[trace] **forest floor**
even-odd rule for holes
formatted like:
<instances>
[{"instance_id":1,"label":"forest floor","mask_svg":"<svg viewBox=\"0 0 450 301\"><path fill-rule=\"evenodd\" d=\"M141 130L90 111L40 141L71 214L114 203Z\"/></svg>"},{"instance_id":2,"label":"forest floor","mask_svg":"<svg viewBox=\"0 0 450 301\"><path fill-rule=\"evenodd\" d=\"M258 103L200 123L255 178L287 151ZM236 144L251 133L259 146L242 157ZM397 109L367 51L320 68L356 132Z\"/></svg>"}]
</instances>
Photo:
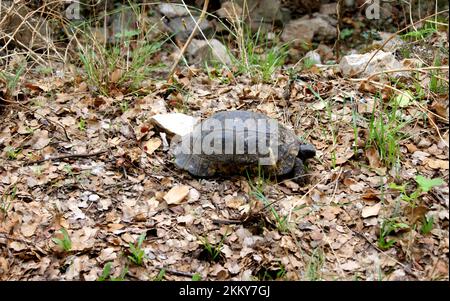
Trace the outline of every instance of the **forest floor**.
<instances>
[{"instance_id":1,"label":"forest floor","mask_svg":"<svg viewBox=\"0 0 450 301\"><path fill-rule=\"evenodd\" d=\"M334 66L307 66L293 76L281 68L272 73L270 81L255 80L250 74L232 74L228 71L196 69L177 72L177 81L149 80L138 93L127 93L113 85L103 95L91 89L91 85L78 66L61 74L46 74L45 70L35 70L21 77L13 97L0 97L0 210L0 280L86 280L109 279L144 280L448 280L449 252L449 189L448 72L416 72L401 81L387 81L382 88L367 80L342 77ZM256 110L276 119L317 148L317 156L308 161L309 183L303 187L289 179L278 179L261 175L203 178L195 178L175 167L167 146L163 130L150 122L151 115L178 112L205 119L220 110ZM169 190L176 200L167 203ZM446 91L436 91L439 84L447 87ZM400 92L409 91L410 98ZM169 52L159 57L168 58Z\"/></svg>"}]
</instances>

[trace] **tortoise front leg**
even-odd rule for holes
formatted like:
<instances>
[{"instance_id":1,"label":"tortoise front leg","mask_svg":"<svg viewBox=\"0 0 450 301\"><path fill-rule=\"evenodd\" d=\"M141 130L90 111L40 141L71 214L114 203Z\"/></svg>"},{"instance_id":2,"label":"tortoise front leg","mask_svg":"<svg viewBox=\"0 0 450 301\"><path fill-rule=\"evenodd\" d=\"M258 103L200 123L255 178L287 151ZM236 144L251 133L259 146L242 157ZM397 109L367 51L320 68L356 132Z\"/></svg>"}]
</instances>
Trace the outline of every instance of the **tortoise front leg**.
<instances>
[{"instance_id":1,"label":"tortoise front leg","mask_svg":"<svg viewBox=\"0 0 450 301\"><path fill-rule=\"evenodd\" d=\"M304 164L303 163L302 159L301 159L297 157L295 160L295 163L293 169L293 176L294 176L293 180L297 183L302 186L306 184L307 182L307 178L304 172L305 172Z\"/></svg>"}]
</instances>

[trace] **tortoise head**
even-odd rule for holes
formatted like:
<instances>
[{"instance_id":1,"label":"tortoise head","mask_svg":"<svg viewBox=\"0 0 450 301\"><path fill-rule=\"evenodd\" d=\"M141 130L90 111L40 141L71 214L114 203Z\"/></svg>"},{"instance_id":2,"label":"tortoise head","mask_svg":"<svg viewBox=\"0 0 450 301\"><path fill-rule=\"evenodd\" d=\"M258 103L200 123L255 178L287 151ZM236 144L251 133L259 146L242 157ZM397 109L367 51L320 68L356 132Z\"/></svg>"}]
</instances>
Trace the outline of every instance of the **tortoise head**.
<instances>
[{"instance_id":1,"label":"tortoise head","mask_svg":"<svg viewBox=\"0 0 450 301\"><path fill-rule=\"evenodd\" d=\"M297 157L298 157L303 160L303 161L307 159L312 158L316 155L316 151L315 147L311 144L301 143Z\"/></svg>"}]
</instances>

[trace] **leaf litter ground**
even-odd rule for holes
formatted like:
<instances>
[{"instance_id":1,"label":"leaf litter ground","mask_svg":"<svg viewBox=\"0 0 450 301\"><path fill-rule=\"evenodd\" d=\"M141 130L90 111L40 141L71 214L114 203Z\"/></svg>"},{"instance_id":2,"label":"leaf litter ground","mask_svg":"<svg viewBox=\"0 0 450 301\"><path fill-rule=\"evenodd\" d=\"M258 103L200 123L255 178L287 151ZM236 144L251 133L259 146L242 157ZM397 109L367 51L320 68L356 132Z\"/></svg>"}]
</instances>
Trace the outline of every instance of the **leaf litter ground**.
<instances>
[{"instance_id":1,"label":"leaf litter ground","mask_svg":"<svg viewBox=\"0 0 450 301\"><path fill-rule=\"evenodd\" d=\"M1 210L0 215L0 280L97 280L108 265L112 277L137 280L188 280L195 276L210 280L288 279L293 280L429 280L448 279L448 198L448 116L440 116L447 111L424 108L411 104L399 110L399 120L406 120L399 139L400 165L386 168L376 146L368 146L371 113L386 106L365 86L346 80L310 72L288 85L288 77L278 73L273 84L256 83L244 76L234 78L232 84L225 84L202 73L180 75L182 89L175 90L166 84L153 85L146 96L127 96L117 92L112 97L96 96L89 92L85 83L76 78L46 78L32 81L23 90L27 97L26 101L2 106L0 173ZM177 111L204 119L218 110L253 109L275 118L317 147L317 157L309 162L310 183L302 188L291 180L237 177L198 179L174 168L163 131L149 121L154 114ZM414 206L402 200L399 190L389 188L390 183L407 184L409 194L414 187L416 175L443 179L445 183L421 194ZM145 255L141 267L130 261L130 244L135 245L144 232L145 236L141 246ZM383 249L379 242L381 234L389 222L395 227L384 239L393 245ZM70 250L63 251L56 242L65 240L61 228L66 229L71 243ZM433 220L431 231L421 231L426 218ZM449 104L442 100L441 107Z\"/></svg>"}]
</instances>

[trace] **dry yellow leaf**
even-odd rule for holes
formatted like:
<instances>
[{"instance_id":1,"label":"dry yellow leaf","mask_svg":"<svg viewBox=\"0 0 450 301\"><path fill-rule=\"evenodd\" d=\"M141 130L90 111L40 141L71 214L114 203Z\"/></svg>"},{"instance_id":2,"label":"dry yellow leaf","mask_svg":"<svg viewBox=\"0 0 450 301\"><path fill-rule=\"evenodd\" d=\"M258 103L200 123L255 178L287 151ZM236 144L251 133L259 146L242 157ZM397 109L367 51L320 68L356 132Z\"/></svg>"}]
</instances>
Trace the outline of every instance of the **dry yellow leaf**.
<instances>
[{"instance_id":1,"label":"dry yellow leaf","mask_svg":"<svg viewBox=\"0 0 450 301\"><path fill-rule=\"evenodd\" d=\"M145 141L144 148L143 146L145 152L150 155L154 153L153 152L161 146L162 142L160 139L155 137L150 139L146 142Z\"/></svg>"},{"instance_id":2,"label":"dry yellow leaf","mask_svg":"<svg viewBox=\"0 0 450 301\"><path fill-rule=\"evenodd\" d=\"M378 203L372 206L367 206L362 209L362 217L365 218L373 216L377 216L381 208L381 202Z\"/></svg>"},{"instance_id":3,"label":"dry yellow leaf","mask_svg":"<svg viewBox=\"0 0 450 301\"><path fill-rule=\"evenodd\" d=\"M175 186L163 197L167 204L178 204L188 195L190 188L189 186L185 185L178 185L176 186Z\"/></svg>"}]
</instances>

